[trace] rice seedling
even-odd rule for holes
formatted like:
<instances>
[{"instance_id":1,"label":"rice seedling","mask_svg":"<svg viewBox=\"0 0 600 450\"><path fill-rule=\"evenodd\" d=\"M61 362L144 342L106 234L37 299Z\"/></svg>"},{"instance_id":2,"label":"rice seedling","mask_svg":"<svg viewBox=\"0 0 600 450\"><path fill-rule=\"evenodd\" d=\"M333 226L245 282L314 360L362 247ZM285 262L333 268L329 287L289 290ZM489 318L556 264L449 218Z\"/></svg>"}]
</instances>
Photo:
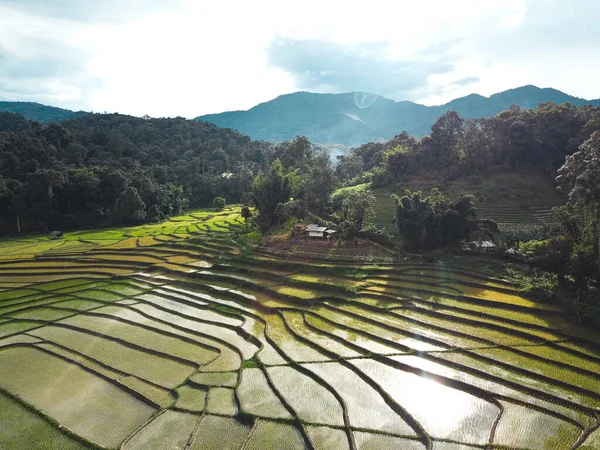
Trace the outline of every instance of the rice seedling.
<instances>
[{"instance_id":1,"label":"rice seedling","mask_svg":"<svg viewBox=\"0 0 600 450\"><path fill-rule=\"evenodd\" d=\"M402 371L370 359L351 360L351 364L374 380L415 419L419 422L432 437L449 439L461 442L468 442L482 445L486 443L492 427L500 411L494 404L426 378L415 374Z\"/></svg>"},{"instance_id":2,"label":"rice seedling","mask_svg":"<svg viewBox=\"0 0 600 450\"><path fill-rule=\"evenodd\" d=\"M71 364L33 348L10 348L0 351L0 386L45 413L80 436L96 444L108 447L116 447L131 433L148 419L154 412L153 408L119 389L107 381L91 374L75 365ZM72 401L73 397L80 400Z\"/></svg>"},{"instance_id":3,"label":"rice seedling","mask_svg":"<svg viewBox=\"0 0 600 450\"><path fill-rule=\"evenodd\" d=\"M43 322L38 322L22 320L16 321L17 320L13 320L1 323L0 324L0 338L16 334L33 329L34 329L43 325Z\"/></svg>"},{"instance_id":4,"label":"rice seedling","mask_svg":"<svg viewBox=\"0 0 600 450\"><path fill-rule=\"evenodd\" d=\"M305 446L304 441L299 430L295 426L260 419L245 448L247 450L263 450L266 448L275 448L281 443L285 443L286 449L293 450L304 450Z\"/></svg>"},{"instance_id":5,"label":"rice seedling","mask_svg":"<svg viewBox=\"0 0 600 450\"><path fill-rule=\"evenodd\" d=\"M207 408L208 412L216 414L232 416L236 415L238 411L234 397L234 390L232 389L221 387L211 387L208 393Z\"/></svg>"},{"instance_id":6,"label":"rice seedling","mask_svg":"<svg viewBox=\"0 0 600 450\"><path fill-rule=\"evenodd\" d=\"M193 412L200 412L204 410L207 397L207 391L199 388L192 387L188 385L184 385L177 389L177 399L175 405L178 408Z\"/></svg>"},{"instance_id":7,"label":"rice seedling","mask_svg":"<svg viewBox=\"0 0 600 450\"><path fill-rule=\"evenodd\" d=\"M337 450L350 450L349 442L346 434L344 430L322 426L307 426L306 429L308 435L318 449Z\"/></svg>"},{"instance_id":8,"label":"rice seedling","mask_svg":"<svg viewBox=\"0 0 600 450\"><path fill-rule=\"evenodd\" d=\"M273 341L273 344L280 348L287 356L290 359L296 361L325 361L329 359L327 356L320 353L311 347L299 341L293 337L287 329L282 318L277 315L269 315L264 317L267 323L265 334Z\"/></svg>"},{"instance_id":9,"label":"rice seedling","mask_svg":"<svg viewBox=\"0 0 600 450\"><path fill-rule=\"evenodd\" d=\"M180 385L195 369L194 365L168 359L162 356L149 353L141 349L129 347L110 340L88 334L83 332L65 328L52 326L48 326L29 332L36 336L78 352L119 371L133 375L161 386L170 388Z\"/></svg>"},{"instance_id":10,"label":"rice seedling","mask_svg":"<svg viewBox=\"0 0 600 450\"><path fill-rule=\"evenodd\" d=\"M237 450L241 449L251 430L250 426L242 423L232 418L221 417L210 415L206 415L201 420L200 424L191 444L190 450Z\"/></svg>"},{"instance_id":11,"label":"rice seedling","mask_svg":"<svg viewBox=\"0 0 600 450\"><path fill-rule=\"evenodd\" d=\"M347 367L334 362L320 363L304 364L303 367L309 371L321 377L333 387L343 399L348 409L350 424L355 427L390 433L394 433L408 436L415 435L415 431L399 416L386 403L376 390L368 384L352 370Z\"/></svg>"},{"instance_id":12,"label":"rice seedling","mask_svg":"<svg viewBox=\"0 0 600 450\"><path fill-rule=\"evenodd\" d=\"M241 410L249 414L256 415L261 417L291 419L292 417L288 411L277 397L268 384L267 380L261 369L244 369L242 373L242 378L237 390L240 401Z\"/></svg>"},{"instance_id":13,"label":"rice seedling","mask_svg":"<svg viewBox=\"0 0 600 450\"><path fill-rule=\"evenodd\" d=\"M126 441L122 447L125 450L170 449L184 449L186 446L199 420L198 416L176 411L168 410L157 416L149 423L135 433L135 435Z\"/></svg>"},{"instance_id":14,"label":"rice seedling","mask_svg":"<svg viewBox=\"0 0 600 450\"><path fill-rule=\"evenodd\" d=\"M120 385L126 386L137 392L146 398L159 405L164 408L172 405L175 401L169 390L150 383L134 376L124 376L126 377L121 377L117 380Z\"/></svg>"},{"instance_id":15,"label":"rice seedling","mask_svg":"<svg viewBox=\"0 0 600 450\"><path fill-rule=\"evenodd\" d=\"M238 372L213 372L209 373L198 373L193 375L190 379L193 383L200 385L205 386L235 387L237 383Z\"/></svg>"},{"instance_id":16,"label":"rice seedling","mask_svg":"<svg viewBox=\"0 0 600 450\"><path fill-rule=\"evenodd\" d=\"M542 450L549 449L564 450L571 449L581 432L578 428L555 417L516 404L504 403L504 412L496 430L494 441L495 445L504 445L509 447L524 448L535 450Z\"/></svg>"},{"instance_id":17,"label":"rice seedling","mask_svg":"<svg viewBox=\"0 0 600 450\"><path fill-rule=\"evenodd\" d=\"M19 319L30 319L46 321L54 321L70 316L75 313L72 311L50 307L38 307L14 313L7 315L12 318Z\"/></svg>"},{"instance_id":18,"label":"rice seedling","mask_svg":"<svg viewBox=\"0 0 600 450\"><path fill-rule=\"evenodd\" d=\"M422 450L426 447L420 441L379 434L360 432L355 432L354 434L356 445L358 450L379 450L395 448L410 450Z\"/></svg>"},{"instance_id":19,"label":"rice seedling","mask_svg":"<svg viewBox=\"0 0 600 450\"><path fill-rule=\"evenodd\" d=\"M17 335L12 335L8 337L0 338L0 347L4 347L11 346L17 344L34 344L42 341L40 339L24 334L15 334Z\"/></svg>"},{"instance_id":20,"label":"rice seedling","mask_svg":"<svg viewBox=\"0 0 600 450\"><path fill-rule=\"evenodd\" d=\"M363 354L325 335L309 329L305 326L302 313L294 311L285 311L283 314L285 321L292 330L295 333L305 339L342 357L355 357Z\"/></svg>"},{"instance_id":21,"label":"rice seedling","mask_svg":"<svg viewBox=\"0 0 600 450\"><path fill-rule=\"evenodd\" d=\"M15 450L27 450L41 448L50 448L60 450L84 450L90 448L84 443L73 438L60 431L41 417L12 398L0 392L0 421L2 428L0 435L0 448Z\"/></svg>"},{"instance_id":22,"label":"rice seedling","mask_svg":"<svg viewBox=\"0 0 600 450\"><path fill-rule=\"evenodd\" d=\"M536 303L521 295L513 285L472 270L456 270L436 264L321 262L272 256L259 250L253 257L240 252L233 235L242 225L238 208L218 214L204 209L157 224L111 230L91 230L69 233L58 243L43 237L0 241L0 406L4 391L17 395L56 424L45 430L14 425L28 443L39 435L58 448L72 449L69 434L107 448L126 448L254 449L307 447L306 435L317 449L369 449L423 449L428 438L434 450L468 450L495 446L514 449L572 448L581 432L593 430L600 401L600 340L586 329L571 326L554 306ZM487 443L499 412L498 399L506 410L497 425L494 442ZM596 448L600 433L591 434L581 448ZM0 433L0 448L6 439L15 449L14 434ZM59 424L71 431L52 437ZM9 413L20 418L13 404Z\"/></svg>"},{"instance_id":23,"label":"rice seedling","mask_svg":"<svg viewBox=\"0 0 600 450\"><path fill-rule=\"evenodd\" d=\"M268 372L275 386L283 395L286 400L295 410L299 418L308 422L329 425L344 426L343 413L342 406L332 393L309 376L299 373L295 368L284 366L268 368Z\"/></svg>"},{"instance_id":24,"label":"rice seedling","mask_svg":"<svg viewBox=\"0 0 600 450\"><path fill-rule=\"evenodd\" d=\"M126 323L103 316L89 315L80 315L60 321L60 323L119 339L154 351L175 356L187 361L199 364L204 364L211 361L219 354L215 351L175 336L165 335L157 331L140 327L133 323ZM102 314L102 308L93 313Z\"/></svg>"}]
</instances>

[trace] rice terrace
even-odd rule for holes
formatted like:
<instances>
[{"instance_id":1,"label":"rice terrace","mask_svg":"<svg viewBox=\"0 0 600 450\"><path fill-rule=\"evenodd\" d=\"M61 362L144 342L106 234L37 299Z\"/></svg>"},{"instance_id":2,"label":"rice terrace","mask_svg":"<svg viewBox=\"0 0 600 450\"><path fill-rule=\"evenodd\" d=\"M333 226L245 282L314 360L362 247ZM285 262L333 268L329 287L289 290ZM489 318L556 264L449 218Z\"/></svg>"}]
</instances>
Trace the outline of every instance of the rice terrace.
<instances>
[{"instance_id":1,"label":"rice terrace","mask_svg":"<svg viewBox=\"0 0 600 450\"><path fill-rule=\"evenodd\" d=\"M62 241L41 237L1 240L0 250L0 449L52 448L57 449L112 448L133 449L431 449L435 450L600 448L600 344L591 332L569 326L558 308L526 299L512 284L471 271L445 268L439 264L319 262L279 258L239 246L236 236L244 226L238 207L219 212L197 211L157 225L67 233Z\"/></svg>"}]
</instances>

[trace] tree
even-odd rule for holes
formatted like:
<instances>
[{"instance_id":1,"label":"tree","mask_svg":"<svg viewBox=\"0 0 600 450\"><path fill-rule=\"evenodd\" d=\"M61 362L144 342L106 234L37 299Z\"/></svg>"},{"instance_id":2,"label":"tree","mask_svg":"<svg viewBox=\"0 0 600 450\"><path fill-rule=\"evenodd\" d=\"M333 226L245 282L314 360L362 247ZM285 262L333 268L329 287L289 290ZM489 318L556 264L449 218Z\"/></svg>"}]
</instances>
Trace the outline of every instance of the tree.
<instances>
[{"instance_id":1,"label":"tree","mask_svg":"<svg viewBox=\"0 0 600 450\"><path fill-rule=\"evenodd\" d=\"M241 216L244 218L246 226L248 221L252 216L252 212L250 208L246 205L244 205L241 210Z\"/></svg>"},{"instance_id":2,"label":"tree","mask_svg":"<svg viewBox=\"0 0 600 450\"><path fill-rule=\"evenodd\" d=\"M350 180L354 178L360 174L364 169L364 164L363 160L360 156L356 155L338 155L338 163L336 169L336 174L341 180L346 181Z\"/></svg>"},{"instance_id":3,"label":"tree","mask_svg":"<svg viewBox=\"0 0 600 450\"><path fill-rule=\"evenodd\" d=\"M600 131L595 131L589 139L585 141L573 155L566 157L565 163L558 171L557 180L563 189L568 190L569 202L582 210L584 218L584 228L582 234L583 239L587 238L594 243L596 258L600 267Z\"/></svg>"},{"instance_id":4,"label":"tree","mask_svg":"<svg viewBox=\"0 0 600 450\"><path fill-rule=\"evenodd\" d=\"M341 204L341 210L339 222L344 234L357 234L364 228L371 224L375 217L374 206L377 201L371 190L349 190L337 195L336 203Z\"/></svg>"},{"instance_id":5,"label":"tree","mask_svg":"<svg viewBox=\"0 0 600 450\"><path fill-rule=\"evenodd\" d=\"M573 248L573 243L570 238L563 236L558 236L542 241L533 240L519 245L517 252L523 255L527 262L531 264L536 265L544 269L558 274L560 283L564 282L564 277L569 271L570 259Z\"/></svg>"},{"instance_id":6,"label":"tree","mask_svg":"<svg viewBox=\"0 0 600 450\"><path fill-rule=\"evenodd\" d=\"M125 190L117 200L116 205L116 211L117 217L119 217L122 223L129 224L134 224L143 222L146 217L146 206L135 187L129 186Z\"/></svg>"},{"instance_id":7,"label":"tree","mask_svg":"<svg viewBox=\"0 0 600 450\"><path fill-rule=\"evenodd\" d=\"M315 158L315 161L305 178L304 185L304 199L307 206L314 208L319 211L324 211L328 204L332 193L335 187L336 181L330 159L328 153L323 153Z\"/></svg>"},{"instance_id":8,"label":"tree","mask_svg":"<svg viewBox=\"0 0 600 450\"><path fill-rule=\"evenodd\" d=\"M278 206L283 204L289 201L291 192L291 185L289 177L285 172L280 161L277 158L271 165L266 174L260 174L254 179L253 186L252 199L260 215L259 218L262 228L268 230L282 219L281 215L276 213Z\"/></svg>"},{"instance_id":9,"label":"tree","mask_svg":"<svg viewBox=\"0 0 600 450\"><path fill-rule=\"evenodd\" d=\"M312 157L312 152L311 150L312 146L309 140L303 136L297 136L293 141L286 143L281 159L282 165L286 168L297 168L306 169Z\"/></svg>"},{"instance_id":10,"label":"tree","mask_svg":"<svg viewBox=\"0 0 600 450\"><path fill-rule=\"evenodd\" d=\"M454 111L448 111L438 118L431 128L431 147L433 151L433 156L437 158L439 162L443 163L449 161L457 143L462 135L462 131L463 119Z\"/></svg>"},{"instance_id":11,"label":"tree","mask_svg":"<svg viewBox=\"0 0 600 450\"><path fill-rule=\"evenodd\" d=\"M403 197L393 196L396 205L395 218L396 225L400 234L403 238L405 247L411 249L419 249L425 247L426 233L426 225L433 214L433 210L430 203L423 199L420 191L411 193L408 189Z\"/></svg>"},{"instance_id":12,"label":"tree","mask_svg":"<svg viewBox=\"0 0 600 450\"><path fill-rule=\"evenodd\" d=\"M216 211L223 211L226 205L226 200L222 197L217 197L213 199L213 204L212 204Z\"/></svg>"},{"instance_id":13,"label":"tree","mask_svg":"<svg viewBox=\"0 0 600 450\"><path fill-rule=\"evenodd\" d=\"M498 227L496 223L490 220L478 220L472 196L465 194L452 201L444 197L438 189L433 188L429 197L422 198L421 192L411 192L407 190L402 198L393 195L396 205L395 218L399 233L403 236L405 247L415 250L432 249L452 245L457 245L461 239L466 239L472 231L481 231L485 233L493 240L493 233L498 232Z\"/></svg>"}]
</instances>

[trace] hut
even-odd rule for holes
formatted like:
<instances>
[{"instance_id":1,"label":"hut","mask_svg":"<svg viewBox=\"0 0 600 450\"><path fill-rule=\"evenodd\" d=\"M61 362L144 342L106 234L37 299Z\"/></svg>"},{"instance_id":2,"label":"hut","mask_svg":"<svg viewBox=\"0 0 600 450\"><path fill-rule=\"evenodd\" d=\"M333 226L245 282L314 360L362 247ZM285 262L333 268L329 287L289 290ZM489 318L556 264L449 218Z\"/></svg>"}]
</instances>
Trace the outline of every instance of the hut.
<instances>
[{"instance_id":1,"label":"hut","mask_svg":"<svg viewBox=\"0 0 600 450\"><path fill-rule=\"evenodd\" d=\"M336 232L335 230L329 229L327 227L314 224L309 224L305 229L305 234L310 238L319 238L323 239L324 237L331 238Z\"/></svg>"}]
</instances>

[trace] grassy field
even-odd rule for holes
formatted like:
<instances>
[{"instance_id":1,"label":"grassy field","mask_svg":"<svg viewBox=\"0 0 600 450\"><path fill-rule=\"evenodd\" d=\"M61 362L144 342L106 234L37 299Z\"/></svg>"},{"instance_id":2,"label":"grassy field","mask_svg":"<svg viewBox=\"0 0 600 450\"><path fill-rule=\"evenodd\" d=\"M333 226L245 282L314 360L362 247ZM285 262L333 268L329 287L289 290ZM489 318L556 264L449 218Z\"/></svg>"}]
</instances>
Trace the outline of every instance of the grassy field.
<instances>
[{"instance_id":1,"label":"grassy field","mask_svg":"<svg viewBox=\"0 0 600 450\"><path fill-rule=\"evenodd\" d=\"M512 450L597 448L600 404L600 334L567 321L559 308L530 300L512 283L457 266L400 261L384 264L313 262L248 253L237 247L245 228L237 207L220 212L196 211L160 224L109 230L90 230L67 234L64 240L52 241L45 236L0 240L0 340L0 448L7 449L269 449L465 449ZM551 196L539 195L550 205Z\"/></svg>"}]
</instances>

